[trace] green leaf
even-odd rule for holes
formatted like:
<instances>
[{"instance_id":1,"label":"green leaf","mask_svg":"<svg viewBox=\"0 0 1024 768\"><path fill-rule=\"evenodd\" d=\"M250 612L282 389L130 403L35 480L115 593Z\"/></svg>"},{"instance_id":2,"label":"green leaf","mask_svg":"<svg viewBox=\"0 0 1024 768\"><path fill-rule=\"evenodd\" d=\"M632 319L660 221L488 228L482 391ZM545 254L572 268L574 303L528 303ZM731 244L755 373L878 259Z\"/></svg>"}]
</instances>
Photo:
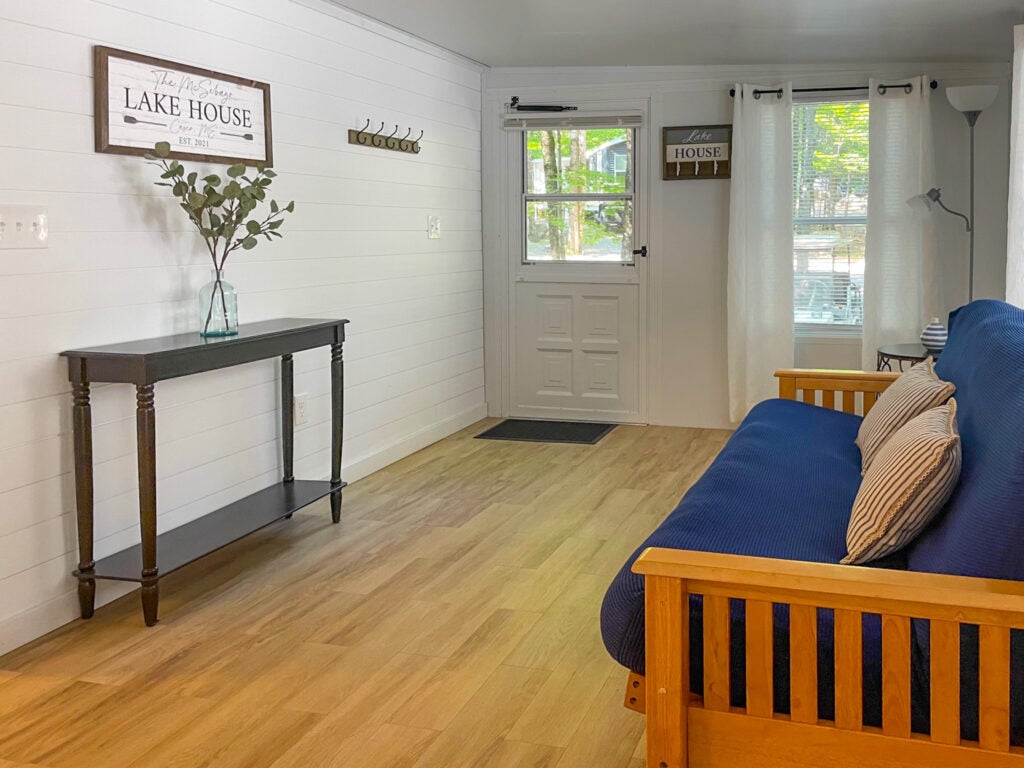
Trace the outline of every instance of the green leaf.
<instances>
[{"instance_id":1,"label":"green leaf","mask_svg":"<svg viewBox=\"0 0 1024 768\"><path fill-rule=\"evenodd\" d=\"M223 194L227 199L236 199L241 193L241 186L235 181L231 181L224 187Z\"/></svg>"},{"instance_id":2,"label":"green leaf","mask_svg":"<svg viewBox=\"0 0 1024 768\"><path fill-rule=\"evenodd\" d=\"M179 181L174 184L173 190L173 194L178 197L183 197L187 194L188 190L188 185L183 181Z\"/></svg>"},{"instance_id":3,"label":"green leaf","mask_svg":"<svg viewBox=\"0 0 1024 768\"><path fill-rule=\"evenodd\" d=\"M295 204L293 200L286 206L285 210L290 213L294 212L295 208Z\"/></svg>"},{"instance_id":4,"label":"green leaf","mask_svg":"<svg viewBox=\"0 0 1024 768\"><path fill-rule=\"evenodd\" d=\"M267 169L264 171L264 175L269 178L274 178L277 176L276 172L271 169Z\"/></svg>"},{"instance_id":5,"label":"green leaf","mask_svg":"<svg viewBox=\"0 0 1024 768\"><path fill-rule=\"evenodd\" d=\"M208 187L206 192L207 200L207 206L216 207L222 205L225 201L225 197Z\"/></svg>"},{"instance_id":6,"label":"green leaf","mask_svg":"<svg viewBox=\"0 0 1024 768\"><path fill-rule=\"evenodd\" d=\"M213 186L217 186L221 184L221 180L220 177L214 174L204 177L204 181L208 184Z\"/></svg>"},{"instance_id":7,"label":"green leaf","mask_svg":"<svg viewBox=\"0 0 1024 768\"><path fill-rule=\"evenodd\" d=\"M169 183L165 182L156 182L155 185L157 186L168 187L172 187L173 185Z\"/></svg>"},{"instance_id":8,"label":"green leaf","mask_svg":"<svg viewBox=\"0 0 1024 768\"><path fill-rule=\"evenodd\" d=\"M198 174L195 172L190 172L187 177L187 181L190 186L195 186L196 182L198 178Z\"/></svg>"},{"instance_id":9,"label":"green leaf","mask_svg":"<svg viewBox=\"0 0 1024 768\"><path fill-rule=\"evenodd\" d=\"M203 207L207 200L206 196L197 192L193 192L188 194L188 202L190 207L194 209Z\"/></svg>"},{"instance_id":10,"label":"green leaf","mask_svg":"<svg viewBox=\"0 0 1024 768\"><path fill-rule=\"evenodd\" d=\"M254 237L250 236L245 238L242 242L242 248L245 250L250 250L256 246L259 242Z\"/></svg>"},{"instance_id":11,"label":"green leaf","mask_svg":"<svg viewBox=\"0 0 1024 768\"><path fill-rule=\"evenodd\" d=\"M222 225L223 221L220 216L215 213L210 212L209 216L210 224L213 229L220 229Z\"/></svg>"},{"instance_id":12,"label":"green leaf","mask_svg":"<svg viewBox=\"0 0 1024 768\"><path fill-rule=\"evenodd\" d=\"M271 200L270 204L270 208L271 212L275 214L278 213L279 209L278 202L277 204L276 200Z\"/></svg>"},{"instance_id":13,"label":"green leaf","mask_svg":"<svg viewBox=\"0 0 1024 768\"><path fill-rule=\"evenodd\" d=\"M283 235L278 232L272 231L267 234L274 236L272 237L283 238Z\"/></svg>"},{"instance_id":14,"label":"green leaf","mask_svg":"<svg viewBox=\"0 0 1024 768\"><path fill-rule=\"evenodd\" d=\"M176 175L172 169L170 169L161 174L160 178L167 179L175 177Z\"/></svg>"},{"instance_id":15,"label":"green leaf","mask_svg":"<svg viewBox=\"0 0 1024 768\"><path fill-rule=\"evenodd\" d=\"M272 182L271 178L264 178L257 180L257 185L261 187L265 187L269 186Z\"/></svg>"},{"instance_id":16,"label":"green leaf","mask_svg":"<svg viewBox=\"0 0 1024 768\"><path fill-rule=\"evenodd\" d=\"M164 158L168 157L170 153L170 143L165 141L161 141L154 145L154 151L157 156Z\"/></svg>"},{"instance_id":17,"label":"green leaf","mask_svg":"<svg viewBox=\"0 0 1024 768\"><path fill-rule=\"evenodd\" d=\"M249 220L246 224L246 229L250 234L254 235L259 234L261 230L261 226L259 222L255 220Z\"/></svg>"},{"instance_id":18,"label":"green leaf","mask_svg":"<svg viewBox=\"0 0 1024 768\"><path fill-rule=\"evenodd\" d=\"M282 226L284 222L282 219L277 219L269 222L268 227L270 230L275 230Z\"/></svg>"},{"instance_id":19,"label":"green leaf","mask_svg":"<svg viewBox=\"0 0 1024 768\"><path fill-rule=\"evenodd\" d=\"M206 238L213 238L215 233L211 229L203 227L200 227L200 231L202 235Z\"/></svg>"},{"instance_id":20,"label":"green leaf","mask_svg":"<svg viewBox=\"0 0 1024 768\"><path fill-rule=\"evenodd\" d=\"M226 172L228 176L232 178L236 178L243 175L246 170L246 165L239 163L229 167Z\"/></svg>"}]
</instances>

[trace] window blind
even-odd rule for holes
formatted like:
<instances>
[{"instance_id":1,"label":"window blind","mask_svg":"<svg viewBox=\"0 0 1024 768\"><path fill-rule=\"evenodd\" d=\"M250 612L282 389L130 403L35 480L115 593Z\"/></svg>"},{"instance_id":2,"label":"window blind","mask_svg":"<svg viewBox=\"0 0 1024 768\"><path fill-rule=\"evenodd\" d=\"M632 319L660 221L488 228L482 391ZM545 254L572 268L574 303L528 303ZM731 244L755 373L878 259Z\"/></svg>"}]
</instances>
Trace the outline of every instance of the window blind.
<instances>
[{"instance_id":1,"label":"window blind","mask_svg":"<svg viewBox=\"0 0 1024 768\"><path fill-rule=\"evenodd\" d=\"M565 112L538 112L534 113L520 112L507 113L503 117L503 126L504 130L521 132L535 130L624 128L636 128L643 125L642 115L638 113L601 113L569 111Z\"/></svg>"}]
</instances>

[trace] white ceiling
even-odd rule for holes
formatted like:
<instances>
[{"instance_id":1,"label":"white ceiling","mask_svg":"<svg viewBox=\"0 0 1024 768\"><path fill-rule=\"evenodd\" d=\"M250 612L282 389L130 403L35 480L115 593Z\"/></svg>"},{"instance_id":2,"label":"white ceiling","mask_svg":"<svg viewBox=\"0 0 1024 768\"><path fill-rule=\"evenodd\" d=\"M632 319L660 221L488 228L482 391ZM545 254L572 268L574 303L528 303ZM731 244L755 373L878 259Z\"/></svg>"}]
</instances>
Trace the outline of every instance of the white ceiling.
<instances>
[{"instance_id":1,"label":"white ceiling","mask_svg":"<svg viewBox=\"0 0 1024 768\"><path fill-rule=\"evenodd\" d=\"M333 0L361 13L489 66L560 66L837 63L917 61L1008 61L1011 57L1013 24L1024 22L1024 0L632 0Z\"/></svg>"}]
</instances>

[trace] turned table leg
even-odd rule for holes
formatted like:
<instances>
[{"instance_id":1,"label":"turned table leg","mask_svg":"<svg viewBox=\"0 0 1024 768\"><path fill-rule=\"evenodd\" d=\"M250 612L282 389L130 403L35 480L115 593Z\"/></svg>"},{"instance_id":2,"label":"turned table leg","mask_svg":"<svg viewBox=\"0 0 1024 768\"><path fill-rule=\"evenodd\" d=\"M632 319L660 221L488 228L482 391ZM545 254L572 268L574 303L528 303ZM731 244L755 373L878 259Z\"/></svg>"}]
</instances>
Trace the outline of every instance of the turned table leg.
<instances>
[{"instance_id":1,"label":"turned table leg","mask_svg":"<svg viewBox=\"0 0 1024 768\"><path fill-rule=\"evenodd\" d=\"M287 483L294 481L294 411L294 366L292 354L284 354L281 359L281 395L283 471L283 481Z\"/></svg>"},{"instance_id":2,"label":"turned table leg","mask_svg":"<svg viewBox=\"0 0 1024 768\"><path fill-rule=\"evenodd\" d=\"M331 343L332 427L332 466L331 481L332 485L339 485L341 480L343 429L344 383L343 345L339 342ZM330 499L332 518L333 523L340 523L342 504L342 488L331 493Z\"/></svg>"},{"instance_id":3,"label":"turned table leg","mask_svg":"<svg viewBox=\"0 0 1024 768\"><path fill-rule=\"evenodd\" d=\"M137 385L137 442L140 518L142 538L142 552L141 593L144 618L147 626L152 626L158 621L158 606L159 598L157 558L156 483L154 385Z\"/></svg>"},{"instance_id":4,"label":"turned table leg","mask_svg":"<svg viewBox=\"0 0 1024 768\"><path fill-rule=\"evenodd\" d=\"M94 504L90 389L88 381L80 380L72 383L73 401L73 440L74 450L79 561L75 575L78 580L78 597L82 619L88 619L93 616L95 605L95 566L93 550L94 542L93 522L94 518Z\"/></svg>"}]
</instances>

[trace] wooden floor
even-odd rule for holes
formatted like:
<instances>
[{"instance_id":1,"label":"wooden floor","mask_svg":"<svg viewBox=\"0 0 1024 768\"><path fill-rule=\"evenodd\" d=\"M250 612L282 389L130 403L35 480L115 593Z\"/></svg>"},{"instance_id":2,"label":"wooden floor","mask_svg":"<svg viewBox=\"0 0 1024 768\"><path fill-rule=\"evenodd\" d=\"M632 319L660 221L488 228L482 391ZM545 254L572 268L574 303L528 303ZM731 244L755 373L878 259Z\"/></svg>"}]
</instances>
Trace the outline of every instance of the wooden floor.
<instances>
[{"instance_id":1,"label":"wooden floor","mask_svg":"<svg viewBox=\"0 0 1024 768\"><path fill-rule=\"evenodd\" d=\"M0 768L32 766L88 768L319 768L640 768L642 717L621 707L625 675L601 646L597 616L604 590L627 556L670 510L725 442L726 432L648 427L618 427L595 447L472 440L489 422L482 422L348 488L342 525L331 527L325 502L163 580L160 625L143 627L136 593L98 610L93 621L77 622L0 659Z\"/></svg>"}]
</instances>

